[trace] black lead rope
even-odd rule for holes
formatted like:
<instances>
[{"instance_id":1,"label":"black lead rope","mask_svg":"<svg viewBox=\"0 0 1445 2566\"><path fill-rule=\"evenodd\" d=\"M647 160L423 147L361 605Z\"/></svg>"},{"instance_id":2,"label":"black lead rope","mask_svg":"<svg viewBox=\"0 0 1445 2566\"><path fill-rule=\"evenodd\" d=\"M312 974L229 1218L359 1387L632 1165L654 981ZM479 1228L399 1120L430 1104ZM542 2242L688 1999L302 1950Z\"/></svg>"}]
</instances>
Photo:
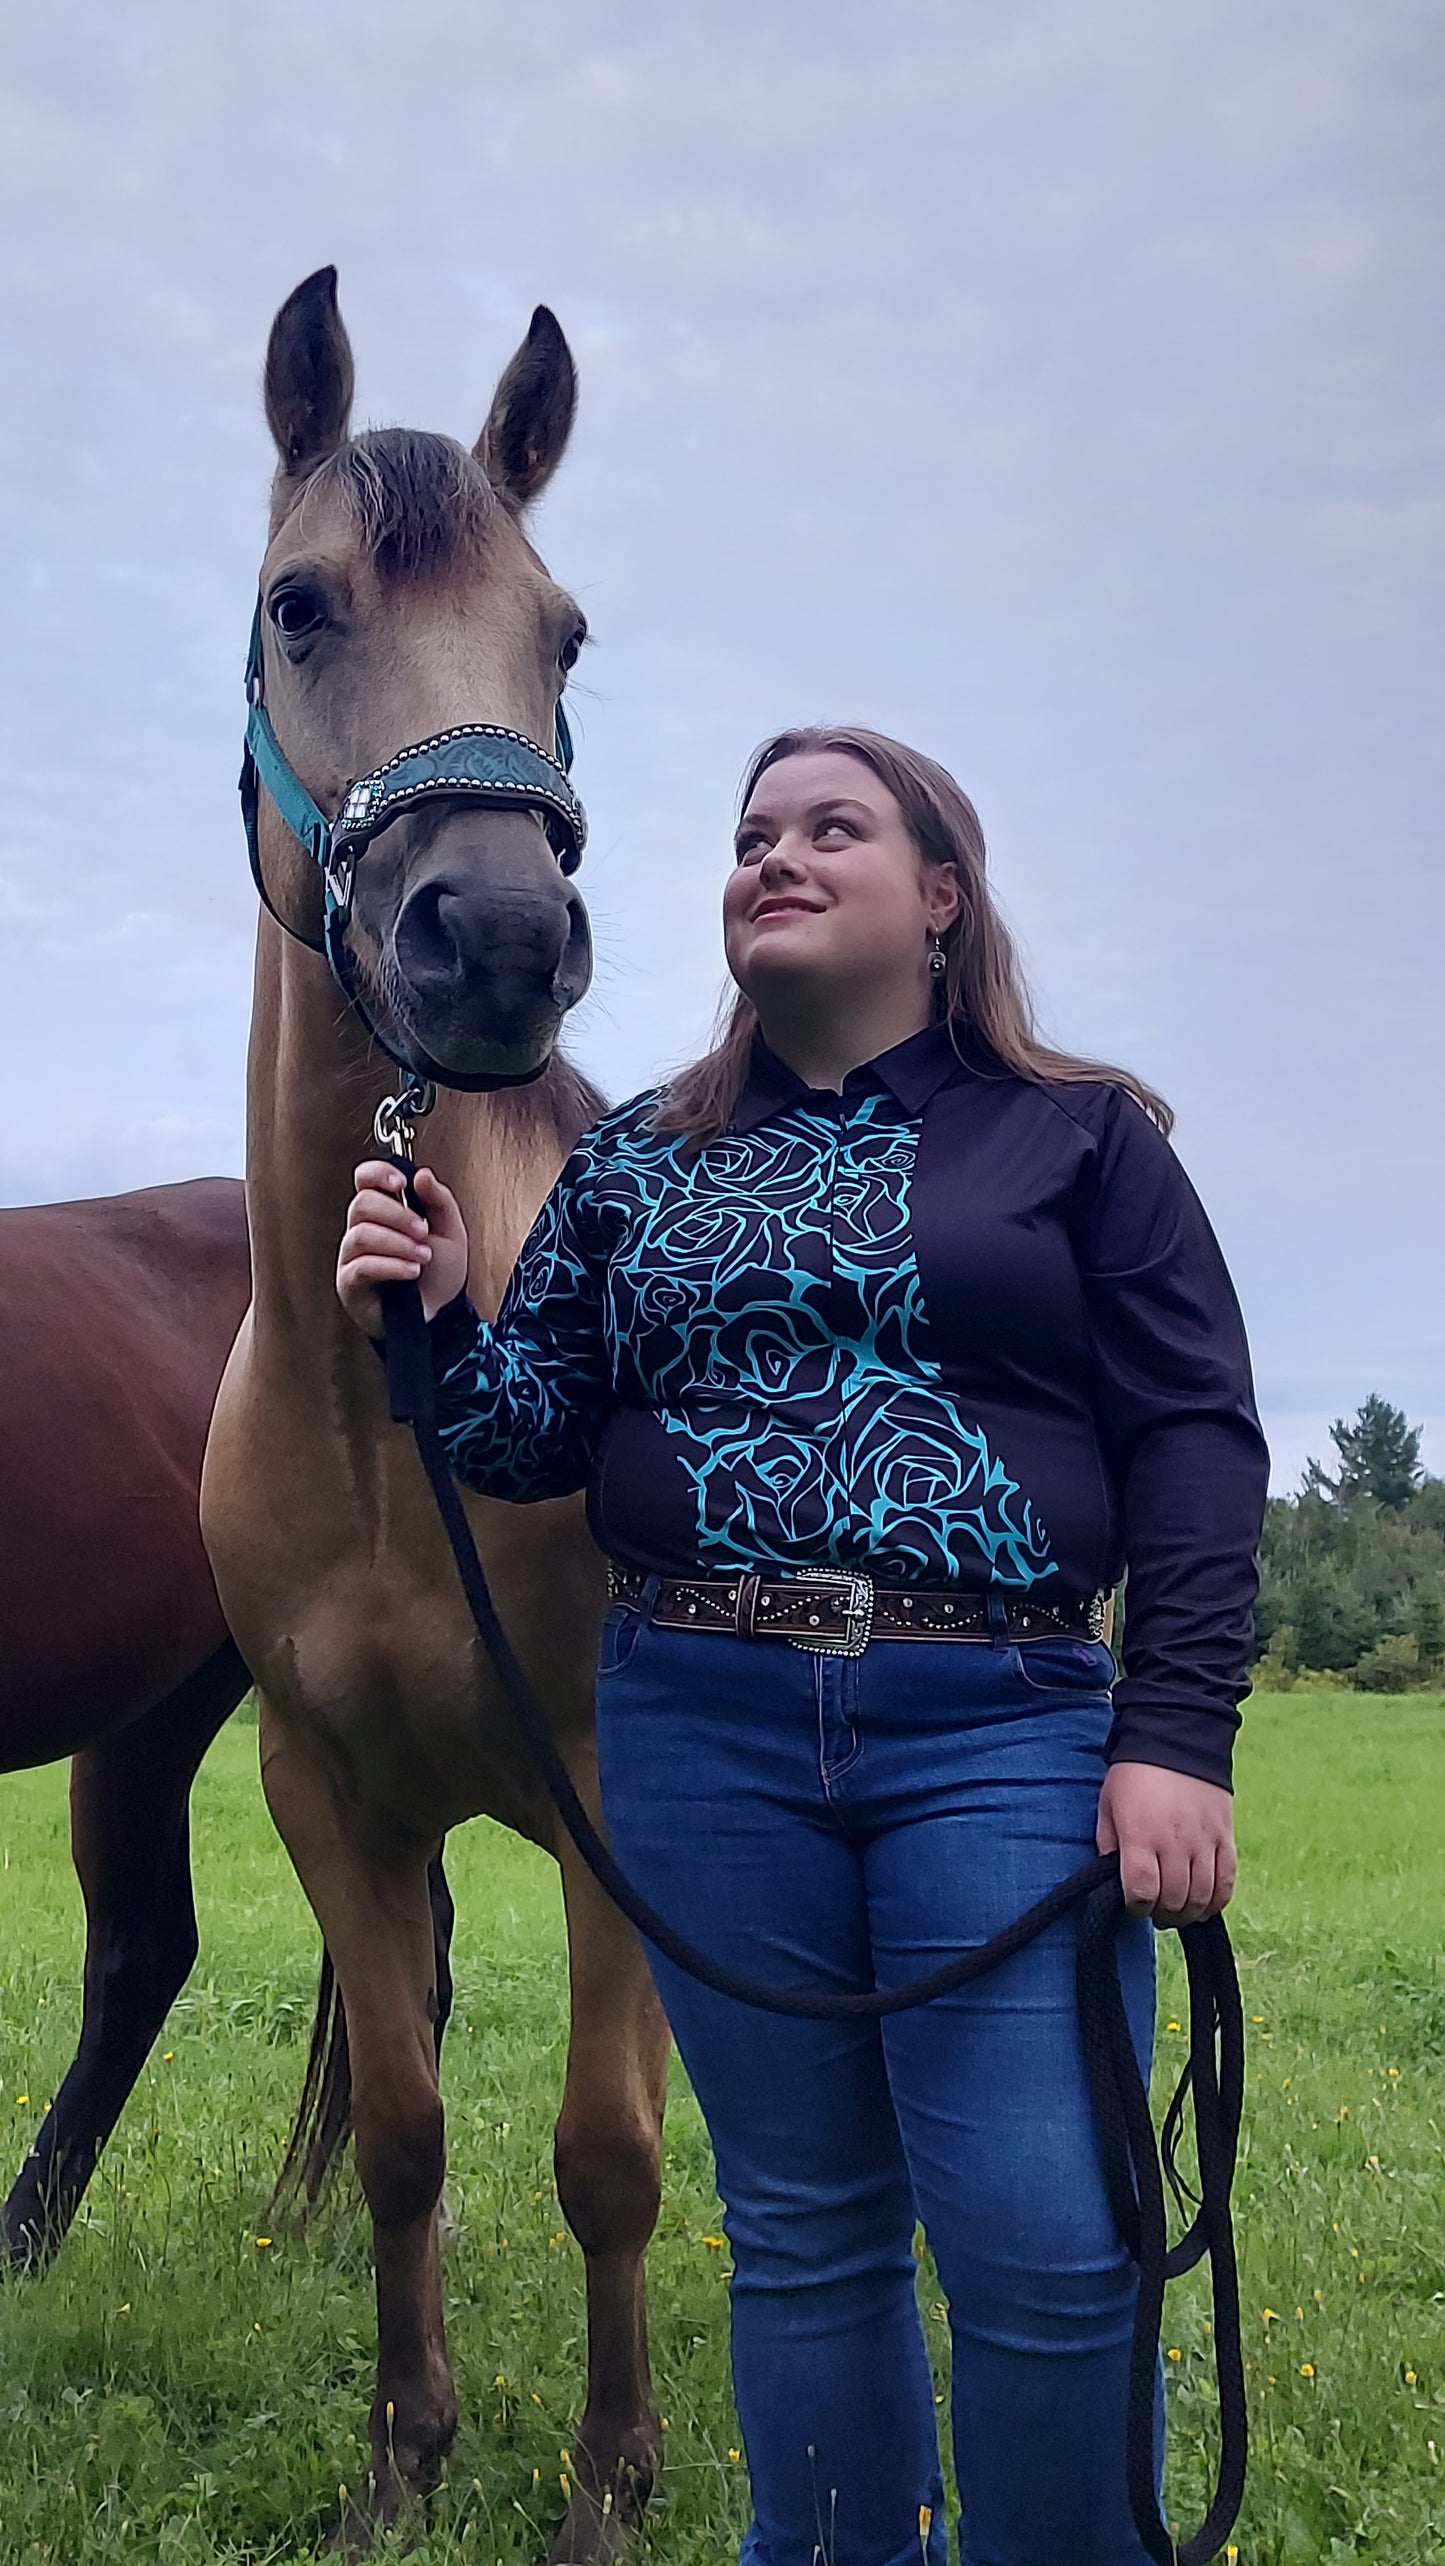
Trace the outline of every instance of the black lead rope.
<instances>
[{"instance_id":1,"label":"black lead rope","mask_svg":"<svg viewBox=\"0 0 1445 2566\"><path fill-rule=\"evenodd\" d=\"M1246 2474L1247 2425L1230 2200L1243 2096L1243 2019L1228 1931L1220 1917L1181 1932L1190 1992L1190 2057L1166 2118L1163 2163L1125 2011L1118 1966L1117 1936L1126 1914L1116 1855L1091 1859L988 1941L899 1988L827 1993L762 1985L707 1957L674 1929L630 1883L588 1815L497 1613L436 1424L432 1367L419 1290L407 1283L381 1287L390 1410L393 1421L410 1425L475 1623L521 1733L577 1851L612 1902L656 1951L697 1982L756 2009L801 2019L876 2020L926 2004L985 1978L1076 1907L1081 1909L1076 1973L1083 2050L1112 2215L1139 2272L1126 2416L1126 2473L1130 2505L1142 2544L1156 2566L1204 2566L1219 2553L1238 2515ZM1220 2464L1213 2498L1200 2530L1177 2548L1160 2513L1156 2492L1155 2413L1164 2285L1208 2255L1211 2268L1214 2346L1220 2405ZM1192 2091L1199 2176L1198 2210L1185 2236L1167 2248L1164 2177L1183 2201L1176 2161L1185 2094Z\"/></svg>"}]
</instances>

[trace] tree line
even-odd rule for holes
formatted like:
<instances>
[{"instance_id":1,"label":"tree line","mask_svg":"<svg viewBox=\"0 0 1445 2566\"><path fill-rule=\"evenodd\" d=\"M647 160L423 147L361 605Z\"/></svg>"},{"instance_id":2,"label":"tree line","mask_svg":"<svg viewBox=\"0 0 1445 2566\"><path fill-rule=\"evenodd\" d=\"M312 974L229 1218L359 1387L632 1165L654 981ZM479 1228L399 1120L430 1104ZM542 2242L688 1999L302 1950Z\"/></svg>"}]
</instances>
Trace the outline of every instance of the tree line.
<instances>
[{"instance_id":1,"label":"tree line","mask_svg":"<svg viewBox=\"0 0 1445 2566\"><path fill-rule=\"evenodd\" d=\"M1265 1689L1288 1690L1331 1682L1382 1693L1445 1685L1445 1480L1425 1474L1419 1459L1420 1430L1409 1425L1404 1413L1372 1393L1351 1420L1337 1419L1331 1430L1336 1466L1309 1460L1297 1495L1268 1502L1261 1549L1254 1683Z\"/></svg>"}]
</instances>

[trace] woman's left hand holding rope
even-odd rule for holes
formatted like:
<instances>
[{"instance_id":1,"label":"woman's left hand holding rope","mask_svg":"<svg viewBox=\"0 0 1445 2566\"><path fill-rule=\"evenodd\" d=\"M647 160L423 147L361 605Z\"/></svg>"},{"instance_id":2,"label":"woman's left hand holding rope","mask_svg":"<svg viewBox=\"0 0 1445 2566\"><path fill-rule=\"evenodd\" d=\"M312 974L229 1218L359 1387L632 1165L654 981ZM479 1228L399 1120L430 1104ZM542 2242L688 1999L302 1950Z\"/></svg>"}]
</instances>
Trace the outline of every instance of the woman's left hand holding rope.
<instances>
[{"instance_id":1,"label":"woman's left hand holding rope","mask_svg":"<svg viewBox=\"0 0 1445 2566\"><path fill-rule=\"evenodd\" d=\"M1221 1786L1153 1764L1120 1761L1109 1768L1100 1797L1096 1838L1100 1853L1118 1852L1125 1901L1131 1914L1150 1916L1160 1928L1178 1928L1199 1923L1222 1912L1233 1892L1236 1868L1232 1796Z\"/></svg>"}]
</instances>

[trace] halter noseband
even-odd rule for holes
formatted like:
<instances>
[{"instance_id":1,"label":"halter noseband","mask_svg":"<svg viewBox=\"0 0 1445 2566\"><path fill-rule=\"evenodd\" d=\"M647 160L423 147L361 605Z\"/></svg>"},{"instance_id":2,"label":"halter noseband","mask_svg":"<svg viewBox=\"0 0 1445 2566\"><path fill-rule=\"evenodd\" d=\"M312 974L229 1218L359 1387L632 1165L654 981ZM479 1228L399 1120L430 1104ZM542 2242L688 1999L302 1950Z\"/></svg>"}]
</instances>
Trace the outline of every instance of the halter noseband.
<instances>
[{"instance_id":1,"label":"halter noseband","mask_svg":"<svg viewBox=\"0 0 1445 2566\"><path fill-rule=\"evenodd\" d=\"M288 935L326 957L338 987L370 1036L396 1065L417 1074L373 1020L357 989L354 963L345 943L357 865L373 837L403 813L438 797L489 801L497 807L538 812L564 875L579 866L588 831L584 809L569 780L574 744L560 700L555 715L555 756L516 730L487 723L462 724L408 746L349 786L336 820L328 819L286 759L265 707L261 599L257 599L246 666L247 724L239 788L252 875L263 905ZM323 876L322 939L301 935L280 916L265 886L259 855L259 798L262 789ZM525 1083L541 1069L518 1078L495 1072L477 1078L441 1072L442 1083L473 1090Z\"/></svg>"}]
</instances>

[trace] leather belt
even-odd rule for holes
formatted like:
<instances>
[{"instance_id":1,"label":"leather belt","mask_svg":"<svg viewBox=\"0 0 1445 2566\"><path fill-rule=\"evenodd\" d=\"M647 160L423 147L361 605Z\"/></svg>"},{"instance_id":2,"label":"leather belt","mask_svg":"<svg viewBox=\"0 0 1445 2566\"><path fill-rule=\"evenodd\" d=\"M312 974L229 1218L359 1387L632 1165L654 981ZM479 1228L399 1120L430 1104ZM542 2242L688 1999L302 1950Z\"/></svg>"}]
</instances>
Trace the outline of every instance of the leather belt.
<instances>
[{"instance_id":1,"label":"leather belt","mask_svg":"<svg viewBox=\"0 0 1445 2566\"><path fill-rule=\"evenodd\" d=\"M776 1579L741 1571L726 1577L658 1578L647 1616L654 1627L751 1638L777 1637L812 1652L860 1656L871 1638L992 1642L999 1617L988 1596L943 1589L878 1587L867 1574L810 1567ZM1007 1634L1016 1641L1060 1636L1097 1641L1104 1636L1105 1598L1064 1596L1048 1601L996 1597ZM650 1579L639 1570L609 1567L609 1592L613 1600L647 1607Z\"/></svg>"}]
</instances>

